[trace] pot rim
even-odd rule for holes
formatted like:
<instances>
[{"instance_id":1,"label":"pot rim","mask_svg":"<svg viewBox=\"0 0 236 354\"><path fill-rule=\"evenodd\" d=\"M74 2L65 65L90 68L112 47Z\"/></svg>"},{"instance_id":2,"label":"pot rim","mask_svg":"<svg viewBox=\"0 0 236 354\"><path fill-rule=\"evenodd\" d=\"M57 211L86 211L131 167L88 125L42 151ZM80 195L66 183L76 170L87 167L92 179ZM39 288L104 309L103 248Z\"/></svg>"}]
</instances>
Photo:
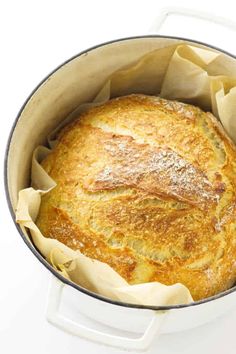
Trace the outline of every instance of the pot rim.
<instances>
[{"instance_id":1,"label":"pot rim","mask_svg":"<svg viewBox=\"0 0 236 354\"><path fill-rule=\"evenodd\" d=\"M48 78L68 63L84 54L101 47L115 43L130 40L136 40L148 38L154 38L175 39L194 43L202 45L218 51L231 57L232 58L236 59L236 56L215 46L203 42L182 37L152 34L150 35L143 35L126 37L104 42L100 44L91 47L73 56L58 66L52 71L37 85L26 99L18 113L14 121L8 137L4 159L4 181L5 195L12 219L16 227L24 242L41 263L56 277L65 284L70 286L79 291L96 299L110 304L128 308L152 310L159 311L185 308L199 305L210 302L214 300L219 299L236 291L236 285L233 287L225 291L210 297L197 301L185 304L162 306L143 305L135 304L114 300L88 290L64 277L55 270L46 260L31 242L26 238L19 225L15 220L15 214L10 199L7 174L8 168L8 158L12 137L20 116L31 98Z\"/></svg>"}]
</instances>

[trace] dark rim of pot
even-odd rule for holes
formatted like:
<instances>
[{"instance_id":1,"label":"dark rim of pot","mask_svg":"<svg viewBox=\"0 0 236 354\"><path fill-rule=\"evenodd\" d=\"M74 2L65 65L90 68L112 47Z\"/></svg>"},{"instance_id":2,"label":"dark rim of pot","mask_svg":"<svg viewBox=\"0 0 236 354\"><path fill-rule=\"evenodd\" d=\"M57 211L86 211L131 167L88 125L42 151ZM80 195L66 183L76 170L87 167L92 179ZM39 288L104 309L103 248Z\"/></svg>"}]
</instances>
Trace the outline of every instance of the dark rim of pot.
<instances>
[{"instance_id":1,"label":"dark rim of pot","mask_svg":"<svg viewBox=\"0 0 236 354\"><path fill-rule=\"evenodd\" d=\"M114 305L137 309L162 310L179 309L202 304L221 298L235 291L236 290L236 286L229 289L214 296L198 301L187 304L164 306L151 306L134 304L120 301L116 301L88 290L80 286L65 278L54 269L39 252L31 242L26 238L19 225L15 220L15 213L11 204L8 186L8 178L7 174L8 166L8 156L13 133L22 112L29 101L34 94L49 77L66 64L84 54L100 47L123 41L153 38L157 38L174 39L186 42L194 43L202 45L218 51L227 55L233 58L236 58L235 56L228 52L206 43L186 38L180 37L160 35L156 35L143 35L118 39L106 42L92 47L77 54L64 62L46 76L36 87L27 98L20 110L14 122L9 135L4 158L4 181L6 198L11 215L16 227L22 238L28 247L38 259L50 272L64 283L98 300Z\"/></svg>"}]
</instances>

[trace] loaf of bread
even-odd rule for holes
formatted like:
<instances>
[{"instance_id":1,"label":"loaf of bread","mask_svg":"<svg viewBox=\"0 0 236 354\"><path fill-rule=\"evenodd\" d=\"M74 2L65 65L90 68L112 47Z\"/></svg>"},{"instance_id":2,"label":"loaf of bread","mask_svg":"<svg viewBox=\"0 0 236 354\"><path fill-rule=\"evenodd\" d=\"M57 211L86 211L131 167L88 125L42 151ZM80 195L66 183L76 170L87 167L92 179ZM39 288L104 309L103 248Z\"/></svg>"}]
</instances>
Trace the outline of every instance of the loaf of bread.
<instances>
[{"instance_id":1,"label":"loaf of bread","mask_svg":"<svg viewBox=\"0 0 236 354\"><path fill-rule=\"evenodd\" d=\"M82 114L77 120L63 128L58 135L58 143L42 163L43 168L58 183L55 188L43 196L37 221L37 225L45 237L57 239L74 250L79 250L88 257L102 261L109 265L131 284L157 281L168 285L180 282L189 288L194 300L199 300L221 292L231 287L236 279L236 149L212 114L206 113L194 106L157 97L136 94L113 99Z\"/></svg>"}]
</instances>

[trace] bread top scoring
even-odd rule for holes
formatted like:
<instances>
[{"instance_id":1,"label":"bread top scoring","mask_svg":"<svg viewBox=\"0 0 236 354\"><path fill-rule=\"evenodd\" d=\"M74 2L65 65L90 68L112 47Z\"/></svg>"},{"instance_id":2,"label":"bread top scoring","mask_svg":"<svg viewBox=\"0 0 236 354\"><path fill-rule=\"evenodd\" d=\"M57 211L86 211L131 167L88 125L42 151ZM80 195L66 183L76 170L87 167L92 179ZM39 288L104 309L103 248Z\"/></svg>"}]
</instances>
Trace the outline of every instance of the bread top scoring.
<instances>
[{"instance_id":1,"label":"bread top scoring","mask_svg":"<svg viewBox=\"0 0 236 354\"><path fill-rule=\"evenodd\" d=\"M111 100L82 114L79 119L65 127L59 134L57 145L42 164L46 171L56 181L57 186L43 197L37 223L44 235L58 240L90 257L108 263L131 284L152 281L158 281L168 285L180 282L187 286L195 300L213 295L230 287L236 280L236 227L235 216L236 208L235 187L236 179L235 148L217 121L210 113L206 113L194 106L146 95L131 95Z\"/></svg>"}]
</instances>

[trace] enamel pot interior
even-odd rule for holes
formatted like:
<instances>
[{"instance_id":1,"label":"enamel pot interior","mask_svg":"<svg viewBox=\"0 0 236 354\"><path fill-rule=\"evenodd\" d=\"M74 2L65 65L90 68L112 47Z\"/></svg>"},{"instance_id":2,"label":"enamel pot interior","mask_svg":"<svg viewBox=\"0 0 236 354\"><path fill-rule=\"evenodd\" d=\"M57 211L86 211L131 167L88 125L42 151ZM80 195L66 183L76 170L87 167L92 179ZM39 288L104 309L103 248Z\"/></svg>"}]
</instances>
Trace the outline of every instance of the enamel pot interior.
<instances>
[{"instance_id":1,"label":"enamel pot interior","mask_svg":"<svg viewBox=\"0 0 236 354\"><path fill-rule=\"evenodd\" d=\"M82 52L66 62L46 77L31 94L24 104L17 117L10 135L5 158L5 186L8 203L13 219L15 219L15 212L19 190L28 187L30 183L30 169L33 149L41 144L46 144L46 137L64 118L82 103L91 101L110 75L118 69L136 62L141 56L153 50L174 44L183 43L193 44L203 48L208 47L215 51L222 51L205 44L185 39L161 36L144 36L140 37L127 38L102 44ZM159 307L135 305L114 301L93 293L65 279L52 268L33 245L29 236L24 234L16 223L18 230L26 244L40 261L56 276L63 282L92 297L114 305L132 308L160 310L185 308L190 306L194 306L224 297L235 292L235 287L229 290L210 298L187 305ZM235 61L234 56L227 53L223 53L228 57L228 61Z\"/></svg>"}]
</instances>

